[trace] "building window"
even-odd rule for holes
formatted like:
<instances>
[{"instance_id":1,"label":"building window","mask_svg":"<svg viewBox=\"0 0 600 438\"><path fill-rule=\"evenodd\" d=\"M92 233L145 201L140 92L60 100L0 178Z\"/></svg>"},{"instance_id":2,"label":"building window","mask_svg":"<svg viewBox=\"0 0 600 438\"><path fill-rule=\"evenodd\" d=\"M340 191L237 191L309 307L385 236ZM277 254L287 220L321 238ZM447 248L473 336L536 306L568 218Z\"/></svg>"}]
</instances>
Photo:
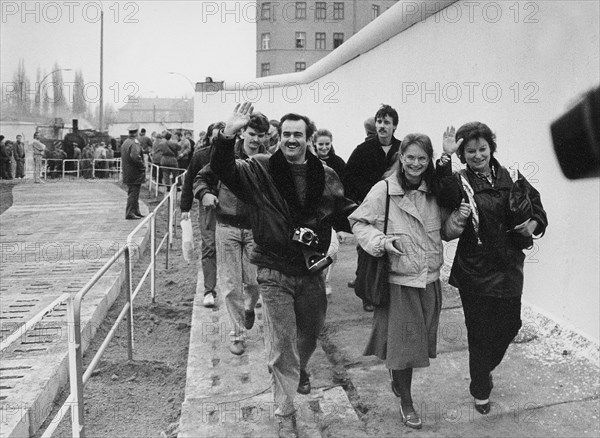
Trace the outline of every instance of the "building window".
<instances>
[{"instance_id":1,"label":"building window","mask_svg":"<svg viewBox=\"0 0 600 438\"><path fill-rule=\"evenodd\" d=\"M372 5L372 20L376 19L380 14L380 6L378 5Z\"/></svg>"},{"instance_id":2,"label":"building window","mask_svg":"<svg viewBox=\"0 0 600 438\"><path fill-rule=\"evenodd\" d=\"M315 49L320 50L325 50L326 48L326 33L322 32L317 32L315 35Z\"/></svg>"},{"instance_id":3,"label":"building window","mask_svg":"<svg viewBox=\"0 0 600 438\"><path fill-rule=\"evenodd\" d=\"M344 33L334 33L333 36L333 47L334 49L340 46L344 41Z\"/></svg>"},{"instance_id":4,"label":"building window","mask_svg":"<svg viewBox=\"0 0 600 438\"><path fill-rule=\"evenodd\" d=\"M262 63L261 66L261 77L268 76L270 75L270 63Z\"/></svg>"},{"instance_id":5,"label":"building window","mask_svg":"<svg viewBox=\"0 0 600 438\"><path fill-rule=\"evenodd\" d=\"M261 15L260 13L261 20L271 20L271 3L269 2L265 2L261 4Z\"/></svg>"},{"instance_id":6,"label":"building window","mask_svg":"<svg viewBox=\"0 0 600 438\"><path fill-rule=\"evenodd\" d=\"M306 19L307 15L307 6L306 2L296 2L296 9L295 18L298 19Z\"/></svg>"},{"instance_id":7,"label":"building window","mask_svg":"<svg viewBox=\"0 0 600 438\"><path fill-rule=\"evenodd\" d=\"M325 20L326 18L326 13L327 9L326 2L316 2L315 11L315 20Z\"/></svg>"},{"instance_id":8,"label":"building window","mask_svg":"<svg viewBox=\"0 0 600 438\"><path fill-rule=\"evenodd\" d=\"M295 72L300 72L305 70L306 68L306 62L296 62L295 65Z\"/></svg>"},{"instance_id":9,"label":"building window","mask_svg":"<svg viewBox=\"0 0 600 438\"><path fill-rule=\"evenodd\" d=\"M295 40L295 42L296 40L295 47L299 49L303 49L306 48L306 33L304 32L296 32Z\"/></svg>"},{"instance_id":10,"label":"building window","mask_svg":"<svg viewBox=\"0 0 600 438\"><path fill-rule=\"evenodd\" d=\"M344 3L340 2L334 2L333 7L333 19L336 20L343 20L344 18Z\"/></svg>"},{"instance_id":11,"label":"building window","mask_svg":"<svg viewBox=\"0 0 600 438\"><path fill-rule=\"evenodd\" d=\"M270 33L265 33L261 35L261 49L264 50L270 50Z\"/></svg>"}]
</instances>

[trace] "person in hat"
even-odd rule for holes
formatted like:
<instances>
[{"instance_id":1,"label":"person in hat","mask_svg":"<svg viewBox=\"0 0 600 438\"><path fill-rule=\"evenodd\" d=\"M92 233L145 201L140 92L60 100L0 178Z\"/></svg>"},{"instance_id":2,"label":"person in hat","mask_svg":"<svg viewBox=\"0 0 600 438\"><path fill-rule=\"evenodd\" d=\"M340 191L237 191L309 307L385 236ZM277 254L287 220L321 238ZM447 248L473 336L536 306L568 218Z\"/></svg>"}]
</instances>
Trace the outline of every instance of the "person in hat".
<instances>
[{"instance_id":1,"label":"person in hat","mask_svg":"<svg viewBox=\"0 0 600 438\"><path fill-rule=\"evenodd\" d=\"M126 210L126 220L132 220L139 219L143 217L139 209L139 195L141 187L145 180L145 168L142 147L137 137L138 133L138 124L133 124L128 127L128 137L123 143L121 147L121 155L123 178L123 183L128 186L128 194Z\"/></svg>"}]
</instances>

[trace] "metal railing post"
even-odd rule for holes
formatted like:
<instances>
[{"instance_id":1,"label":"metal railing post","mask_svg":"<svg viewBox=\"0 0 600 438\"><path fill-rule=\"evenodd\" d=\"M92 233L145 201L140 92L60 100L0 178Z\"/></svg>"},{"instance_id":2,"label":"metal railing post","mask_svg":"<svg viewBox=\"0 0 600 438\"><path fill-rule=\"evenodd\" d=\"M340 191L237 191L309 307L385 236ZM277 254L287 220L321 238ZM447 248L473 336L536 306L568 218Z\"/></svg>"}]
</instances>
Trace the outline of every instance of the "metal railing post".
<instances>
[{"instance_id":1,"label":"metal railing post","mask_svg":"<svg viewBox=\"0 0 600 438\"><path fill-rule=\"evenodd\" d=\"M95 161L96 160L92 159L92 178L95 178Z\"/></svg>"},{"instance_id":2,"label":"metal railing post","mask_svg":"<svg viewBox=\"0 0 600 438\"><path fill-rule=\"evenodd\" d=\"M85 434L84 421L83 378L81 334L80 307L81 300L76 297L70 297L67 302L67 307L69 326L72 332L68 337L69 376L71 393L74 397L74 401L71 407L72 429L72 436L84 438Z\"/></svg>"},{"instance_id":3,"label":"metal railing post","mask_svg":"<svg viewBox=\"0 0 600 438\"><path fill-rule=\"evenodd\" d=\"M165 269L168 269L169 257L170 250L171 246L171 229L170 231L171 223L170 217L171 203L171 193L169 193L168 204L167 202L168 208L168 226L167 235L165 265Z\"/></svg>"},{"instance_id":4,"label":"metal railing post","mask_svg":"<svg viewBox=\"0 0 600 438\"><path fill-rule=\"evenodd\" d=\"M132 285L132 278L130 258L131 253L130 248L128 243L124 253L125 261L125 283L127 287L127 294L126 299L129 306L129 320L127 323L127 340L128 356L128 360L133 360L133 320Z\"/></svg>"},{"instance_id":5,"label":"metal railing post","mask_svg":"<svg viewBox=\"0 0 600 438\"><path fill-rule=\"evenodd\" d=\"M151 231L150 229L151 237L151 295L151 299L152 303L155 303L155 281L156 277L155 273L156 253L156 216L154 213L151 220Z\"/></svg>"}]
</instances>

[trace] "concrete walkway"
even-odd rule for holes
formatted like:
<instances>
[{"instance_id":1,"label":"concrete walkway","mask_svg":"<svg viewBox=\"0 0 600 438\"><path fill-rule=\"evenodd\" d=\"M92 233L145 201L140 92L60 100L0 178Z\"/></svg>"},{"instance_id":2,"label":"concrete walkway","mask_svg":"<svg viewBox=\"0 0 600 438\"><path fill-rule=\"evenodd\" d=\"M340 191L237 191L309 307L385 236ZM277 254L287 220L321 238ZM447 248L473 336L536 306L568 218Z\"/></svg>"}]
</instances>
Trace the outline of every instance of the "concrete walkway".
<instances>
[{"instance_id":1,"label":"concrete walkway","mask_svg":"<svg viewBox=\"0 0 600 438\"><path fill-rule=\"evenodd\" d=\"M49 180L46 184L20 183L13 188L13 205L0 216L0 295L2 306L0 317L0 335L2 340L19 331L26 322L65 292L77 293L119 248L126 244L127 236L139 222L125 220L126 192L112 182L95 180L67 182ZM60 388L67 383L67 338L66 305L55 306L32 330L20 334L19 338L3 351L0 369L1 437L28 437L36 431L51 410L53 401ZM120 290L123 276L122 264L115 265L85 297L82 307L82 342L85 349ZM141 246L146 233L143 229L136 237L136 244ZM148 209L142 206L143 213Z\"/></svg>"},{"instance_id":2,"label":"concrete walkway","mask_svg":"<svg viewBox=\"0 0 600 438\"><path fill-rule=\"evenodd\" d=\"M371 315L363 311L360 302L345 284L353 277L356 251L353 245L344 245L332 275L334 292L329 301L327 322L320 344L309 364L313 394L298 397L300 437L394 437L413 434L430 437L600 437L598 346L580 343L554 323L535 314L526 306L523 311L524 326L502 363L494 373L495 388L492 393L492 411L485 417L475 411L468 390L469 380L466 332L460 300L455 289L445 285L438 344L438 358L431 361L431 367L416 370L413 382L413 400L424 421L423 429L419 431L406 428L401 422L398 411L399 403L390 390L387 370L378 358L361 356L371 327ZM179 437L276 437L277 433L270 379L266 366L262 315L258 311L256 327L251 330L247 351L240 357L229 353L229 321L223 302L213 310L202 307L202 296L197 296L194 305L185 398L180 421ZM447 278L449 269L447 264L443 270L443 278Z\"/></svg>"}]
</instances>

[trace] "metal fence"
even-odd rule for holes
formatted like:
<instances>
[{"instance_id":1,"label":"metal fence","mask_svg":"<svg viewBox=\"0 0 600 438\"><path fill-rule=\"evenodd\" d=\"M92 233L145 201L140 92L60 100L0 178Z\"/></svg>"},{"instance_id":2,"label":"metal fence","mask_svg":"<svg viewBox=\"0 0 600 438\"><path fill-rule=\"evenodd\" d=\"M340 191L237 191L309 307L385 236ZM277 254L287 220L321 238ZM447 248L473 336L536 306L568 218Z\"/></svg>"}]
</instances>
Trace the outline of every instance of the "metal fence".
<instances>
[{"instance_id":1,"label":"metal fence","mask_svg":"<svg viewBox=\"0 0 600 438\"><path fill-rule=\"evenodd\" d=\"M67 399L42 435L43 438L51 437L68 410L71 409L72 437L85 437L84 400L84 386L91 376L100 359L116 332L119 324L128 316L127 341L128 359L133 360L133 330L134 324L133 303L147 277L150 275L151 297L154 303L156 288L155 283L156 257L164 245L166 249L165 267L168 268L169 258L169 251L175 235L176 226L174 218L177 205L177 183L184 174L177 177L168 194L158 205L127 237L127 244L113 255L76 295L63 294L24 325L26 330L35 326L53 307L67 302L68 334L68 346L70 393ZM111 267L120 260L124 256L125 282L127 292L125 304L88 367L83 371L83 350L81 340L81 304L84 297ZM134 289L131 258L133 251L133 237L148 223L150 223L151 260L140 280ZM168 210L168 230L157 245L156 232L156 220L157 214L165 205ZM3 349L18 338L18 336L8 338L1 343Z\"/></svg>"},{"instance_id":2,"label":"metal fence","mask_svg":"<svg viewBox=\"0 0 600 438\"><path fill-rule=\"evenodd\" d=\"M76 178L95 178L104 176L108 177L111 176L115 179L120 179L121 175L121 158L105 159L62 159L42 158L41 175L45 180L49 177L59 177L64 179L66 175L70 175Z\"/></svg>"}]
</instances>

